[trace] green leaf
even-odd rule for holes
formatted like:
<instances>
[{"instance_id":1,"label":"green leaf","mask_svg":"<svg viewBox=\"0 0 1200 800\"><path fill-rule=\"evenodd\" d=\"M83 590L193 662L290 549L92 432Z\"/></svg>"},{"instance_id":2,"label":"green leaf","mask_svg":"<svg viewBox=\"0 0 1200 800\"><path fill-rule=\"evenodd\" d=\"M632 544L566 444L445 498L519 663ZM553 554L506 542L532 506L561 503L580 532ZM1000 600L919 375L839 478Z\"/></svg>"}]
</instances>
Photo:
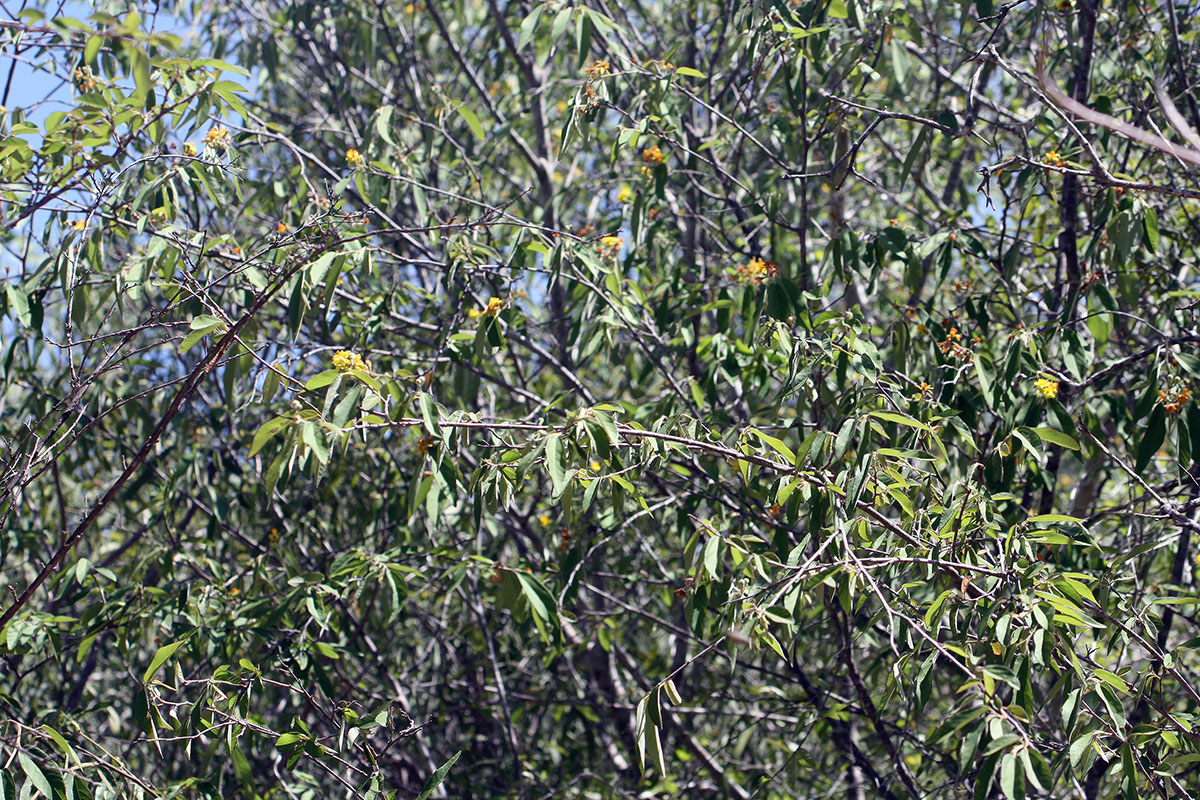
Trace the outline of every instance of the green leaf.
<instances>
[{"instance_id":1,"label":"green leaf","mask_svg":"<svg viewBox=\"0 0 1200 800\"><path fill-rule=\"evenodd\" d=\"M427 800L442 783L451 768L458 761L462 751L458 751L432 774L426 782L416 800Z\"/></svg>"},{"instance_id":2,"label":"green leaf","mask_svg":"<svg viewBox=\"0 0 1200 800\"><path fill-rule=\"evenodd\" d=\"M983 756L989 756L1011 747L1021 741L1021 737L1016 734L1007 734L994 739L983 752Z\"/></svg>"},{"instance_id":3,"label":"green leaf","mask_svg":"<svg viewBox=\"0 0 1200 800\"><path fill-rule=\"evenodd\" d=\"M1129 686L1121 677L1110 671L1098 667L1095 671L1096 676L1116 690L1124 694L1128 694L1130 690Z\"/></svg>"},{"instance_id":4,"label":"green leaf","mask_svg":"<svg viewBox=\"0 0 1200 800\"><path fill-rule=\"evenodd\" d=\"M1074 450L1080 450L1079 442L1073 437L1061 431L1047 427L1039 427L1032 430L1044 441Z\"/></svg>"},{"instance_id":5,"label":"green leaf","mask_svg":"<svg viewBox=\"0 0 1200 800\"><path fill-rule=\"evenodd\" d=\"M926 431L930 430L929 426L912 417L900 413L884 411L870 411L868 416Z\"/></svg>"},{"instance_id":6,"label":"green leaf","mask_svg":"<svg viewBox=\"0 0 1200 800\"><path fill-rule=\"evenodd\" d=\"M519 33L516 46L518 51L524 50L534 36L539 20L547 7L546 4L538 4L533 9L523 20L520 26Z\"/></svg>"},{"instance_id":7,"label":"green leaf","mask_svg":"<svg viewBox=\"0 0 1200 800\"><path fill-rule=\"evenodd\" d=\"M952 594L954 590L946 589L936 598L927 610L924 619L926 627L933 631L935 622L938 614L948 597Z\"/></svg>"},{"instance_id":8,"label":"green leaf","mask_svg":"<svg viewBox=\"0 0 1200 800\"><path fill-rule=\"evenodd\" d=\"M1165 413L1162 405L1156 405L1151 415L1137 447L1136 454L1135 471L1141 474L1164 443L1166 435Z\"/></svg>"},{"instance_id":9,"label":"green leaf","mask_svg":"<svg viewBox=\"0 0 1200 800\"><path fill-rule=\"evenodd\" d=\"M143 676L143 683L148 683L168 659L187 641L187 637L160 647L151 661Z\"/></svg>"},{"instance_id":10,"label":"green leaf","mask_svg":"<svg viewBox=\"0 0 1200 800\"><path fill-rule=\"evenodd\" d=\"M975 777L973 795L974 800L984 800L989 796L996 765L1000 758L998 754L984 759Z\"/></svg>"},{"instance_id":11,"label":"green leaf","mask_svg":"<svg viewBox=\"0 0 1200 800\"><path fill-rule=\"evenodd\" d=\"M257 454L268 441L274 436L280 432L289 424L293 421L291 418L283 417L276 417L263 424L256 433L253 440L249 451L248 456L252 457Z\"/></svg>"},{"instance_id":12,"label":"green leaf","mask_svg":"<svg viewBox=\"0 0 1200 800\"><path fill-rule=\"evenodd\" d=\"M646 746L650 753L656 770L660 776L666 777L667 775L661 740L659 732L659 728L653 725L647 725L645 733L646 735Z\"/></svg>"},{"instance_id":13,"label":"green leaf","mask_svg":"<svg viewBox=\"0 0 1200 800\"><path fill-rule=\"evenodd\" d=\"M1098 685L1097 692L1101 698L1109 714L1118 735L1124 735L1126 724L1126 718L1123 707L1119 699L1115 694L1113 689L1107 684Z\"/></svg>"},{"instance_id":14,"label":"green leaf","mask_svg":"<svg viewBox=\"0 0 1200 800\"><path fill-rule=\"evenodd\" d=\"M901 172L901 180L899 188L903 189L908 176L912 174L913 169L921 155L925 150L927 141L929 134L929 128L921 126L917 136L906 157Z\"/></svg>"},{"instance_id":15,"label":"green leaf","mask_svg":"<svg viewBox=\"0 0 1200 800\"><path fill-rule=\"evenodd\" d=\"M1062 514L1052 513L1047 514L1040 514L1028 517L1027 522L1044 523L1064 522L1077 523L1084 521L1080 518Z\"/></svg>"},{"instance_id":16,"label":"green leaf","mask_svg":"<svg viewBox=\"0 0 1200 800\"><path fill-rule=\"evenodd\" d=\"M768 435L754 428L748 428L747 432L754 435L777 452L784 457L789 465L795 465L796 461L795 453L783 443L780 439Z\"/></svg>"},{"instance_id":17,"label":"green leaf","mask_svg":"<svg viewBox=\"0 0 1200 800\"><path fill-rule=\"evenodd\" d=\"M473 110L464 105L458 107L457 111L467 124L472 134L479 143L486 141L486 134L482 125L478 117Z\"/></svg>"},{"instance_id":18,"label":"green leaf","mask_svg":"<svg viewBox=\"0 0 1200 800\"><path fill-rule=\"evenodd\" d=\"M1146 206L1144 210L1143 219L1143 223L1146 241L1151 251L1157 252L1160 238L1157 217L1156 213L1152 207Z\"/></svg>"},{"instance_id":19,"label":"green leaf","mask_svg":"<svg viewBox=\"0 0 1200 800\"><path fill-rule=\"evenodd\" d=\"M1000 777L999 781L1002 792L1010 800L1024 800L1025 792L1024 770L1018 768L1018 756L1011 751L1002 756L1000 764Z\"/></svg>"},{"instance_id":20,"label":"green leaf","mask_svg":"<svg viewBox=\"0 0 1200 800\"><path fill-rule=\"evenodd\" d=\"M714 580L719 580L720 550L723 543L719 535L713 534L707 542L703 552L703 561L705 569Z\"/></svg>"},{"instance_id":21,"label":"green leaf","mask_svg":"<svg viewBox=\"0 0 1200 800\"><path fill-rule=\"evenodd\" d=\"M324 371L310 379L305 385L305 389L309 391L314 391L318 389L323 388L334 382L341 374L340 370L333 369Z\"/></svg>"},{"instance_id":22,"label":"green leaf","mask_svg":"<svg viewBox=\"0 0 1200 800\"><path fill-rule=\"evenodd\" d=\"M99 52L104 40L103 38L97 35L94 35L89 38L85 47L82 62L84 64L93 64Z\"/></svg>"},{"instance_id":23,"label":"green leaf","mask_svg":"<svg viewBox=\"0 0 1200 800\"><path fill-rule=\"evenodd\" d=\"M145 52L139 48L134 48L131 56L133 75L138 92L144 94L148 94L153 87L150 70L150 62Z\"/></svg>"},{"instance_id":24,"label":"green leaf","mask_svg":"<svg viewBox=\"0 0 1200 800\"><path fill-rule=\"evenodd\" d=\"M1045 793L1054 785L1054 776L1048 764L1043 757L1037 750L1026 748L1020 754L1025 767L1025 776L1038 792Z\"/></svg>"},{"instance_id":25,"label":"green leaf","mask_svg":"<svg viewBox=\"0 0 1200 800\"><path fill-rule=\"evenodd\" d=\"M247 90L234 81L223 80L217 82L212 85L211 90L226 103L229 108L240 115L245 116L245 107L243 101L235 95L236 92L246 92Z\"/></svg>"},{"instance_id":26,"label":"green leaf","mask_svg":"<svg viewBox=\"0 0 1200 800\"><path fill-rule=\"evenodd\" d=\"M18 761L26 777L41 795L49 800L54 800L54 795L50 783L40 767L23 751L18 751Z\"/></svg>"},{"instance_id":27,"label":"green leaf","mask_svg":"<svg viewBox=\"0 0 1200 800\"><path fill-rule=\"evenodd\" d=\"M25 292L11 282L7 282L5 288L10 309L14 312L18 321L25 327L30 327L32 320L29 304Z\"/></svg>"},{"instance_id":28,"label":"green leaf","mask_svg":"<svg viewBox=\"0 0 1200 800\"><path fill-rule=\"evenodd\" d=\"M440 438L440 414L431 396L426 392L420 392L418 395L418 403L421 411L423 423L426 430L430 435L436 438Z\"/></svg>"},{"instance_id":29,"label":"green leaf","mask_svg":"<svg viewBox=\"0 0 1200 800\"><path fill-rule=\"evenodd\" d=\"M208 324L201 327L195 327L195 319L193 322L193 329L183 340L180 345L180 352L185 353L211 333L221 332L225 325L219 320L213 324Z\"/></svg>"},{"instance_id":30,"label":"green leaf","mask_svg":"<svg viewBox=\"0 0 1200 800\"><path fill-rule=\"evenodd\" d=\"M1069 758L1072 767L1078 767L1082 760L1085 753L1091 746L1094 732L1088 732L1071 743L1069 750Z\"/></svg>"},{"instance_id":31,"label":"green leaf","mask_svg":"<svg viewBox=\"0 0 1200 800\"><path fill-rule=\"evenodd\" d=\"M552 490L555 497L561 495L568 482L562 436L555 432L546 438L546 466L552 482Z\"/></svg>"},{"instance_id":32,"label":"green leaf","mask_svg":"<svg viewBox=\"0 0 1200 800\"><path fill-rule=\"evenodd\" d=\"M543 584L531 575L522 571L515 571L516 575L526 598L529 602L531 609L535 615L544 621L553 622L557 617L557 611L554 598Z\"/></svg>"}]
</instances>

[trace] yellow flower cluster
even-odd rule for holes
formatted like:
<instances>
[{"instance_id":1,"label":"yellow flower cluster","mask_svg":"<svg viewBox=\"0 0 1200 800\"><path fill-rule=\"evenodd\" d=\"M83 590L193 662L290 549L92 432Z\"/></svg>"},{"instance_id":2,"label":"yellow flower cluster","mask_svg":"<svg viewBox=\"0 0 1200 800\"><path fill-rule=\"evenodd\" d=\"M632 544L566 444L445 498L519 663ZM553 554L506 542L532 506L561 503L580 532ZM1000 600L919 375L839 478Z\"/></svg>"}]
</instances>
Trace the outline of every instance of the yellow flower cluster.
<instances>
[{"instance_id":1,"label":"yellow flower cluster","mask_svg":"<svg viewBox=\"0 0 1200 800\"><path fill-rule=\"evenodd\" d=\"M969 348L961 344L962 335L956 326L950 328L944 340L938 343L938 348L944 354L950 355L962 361L969 361L972 357L973 353Z\"/></svg>"},{"instance_id":2,"label":"yellow flower cluster","mask_svg":"<svg viewBox=\"0 0 1200 800\"><path fill-rule=\"evenodd\" d=\"M1050 166L1060 168L1064 166L1065 162L1061 155L1056 150L1051 150L1044 155L1043 161Z\"/></svg>"},{"instance_id":3,"label":"yellow flower cluster","mask_svg":"<svg viewBox=\"0 0 1200 800\"><path fill-rule=\"evenodd\" d=\"M356 168L363 164L365 159L357 149L351 148L345 152L345 159L350 166Z\"/></svg>"},{"instance_id":4,"label":"yellow flower cluster","mask_svg":"<svg viewBox=\"0 0 1200 800\"><path fill-rule=\"evenodd\" d=\"M77 220L72 223L73 229L80 231L86 229L86 221L82 220Z\"/></svg>"},{"instance_id":5,"label":"yellow flower cluster","mask_svg":"<svg viewBox=\"0 0 1200 800\"><path fill-rule=\"evenodd\" d=\"M675 65L671 62L666 60L650 58L642 62L645 69L649 70L670 72L675 70ZM634 63L639 63L635 56L633 59Z\"/></svg>"},{"instance_id":6,"label":"yellow flower cluster","mask_svg":"<svg viewBox=\"0 0 1200 800\"><path fill-rule=\"evenodd\" d=\"M634 191L628 186L622 186L617 194L617 201L622 204L627 204L633 201L634 197Z\"/></svg>"},{"instance_id":7,"label":"yellow flower cluster","mask_svg":"<svg viewBox=\"0 0 1200 800\"><path fill-rule=\"evenodd\" d=\"M1035 387L1039 395L1045 399L1056 399L1059 389L1059 383L1051 379L1042 377L1044 378L1038 378L1035 382Z\"/></svg>"},{"instance_id":8,"label":"yellow flower cluster","mask_svg":"<svg viewBox=\"0 0 1200 800\"><path fill-rule=\"evenodd\" d=\"M765 281L776 277L778 273L778 267L773 263L757 257L751 259L749 263L735 268L735 278L740 282L755 285L759 285Z\"/></svg>"},{"instance_id":9,"label":"yellow flower cluster","mask_svg":"<svg viewBox=\"0 0 1200 800\"><path fill-rule=\"evenodd\" d=\"M596 248L597 253L603 258L608 259L616 259L624 243L624 238L615 236L606 236L601 238Z\"/></svg>"},{"instance_id":10,"label":"yellow flower cluster","mask_svg":"<svg viewBox=\"0 0 1200 800\"><path fill-rule=\"evenodd\" d=\"M490 298L485 308L479 309L474 308L467 311L468 318L477 319L485 315L496 315L504 308L507 303L503 298L494 296Z\"/></svg>"},{"instance_id":11,"label":"yellow flower cluster","mask_svg":"<svg viewBox=\"0 0 1200 800\"><path fill-rule=\"evenodd\" d=\"M197 155L197 148L192 142L185 142L182 146L182 152L185 156L194 157Z\"/></svg>"},{"instance_id":12,"label":"yellow flower cluster","mask_svg":"<svg viewBox=\"0 0 1200 800\"><path fill-rule=\"evenodd\" d=\"M231 134L225 126L221 125L217 125L209 130L203 138L203 143L207 146L222 150L231 146Z\"/></svg>"},{"instance_id":13,"label":"yellow flower cluster","mask_svg":"<svg viewBox=\"0 0 1200 800\"><path fill-rule=\"evenodd\" d=\"M1184 405L1190 397L1190 391L1186 386L1171 392L1160 390L1158 394L1159 403L1163 405L1164 409L1168 414L1175 415L1181 413Z\"/></svg>"},{"instance_id":14,"label":"yellow flower cluster","mask_svg":"<svg viewBox=\"0 0 1200 800\"><path fill-rule=\"evenodd\" d=\"M658 146L654 145L643 150L642 155L642 160L648 164L655 165L662 164L666 158Z\"/></svg>"},{"instance_id":15,"label":"yellow flower cluster","mask_svg":"<svg viewBox=\"0 0 1200 800\"><path fill-rule=\"evenodd\" d=\"M365 360L360 356L350 351L343 350L335 353L332 360L333 367L342 372L354 371L369 372L369 366Z\"/></svg>"},{"instance_id":16,"label":"yellow flower cluster","mask_svg":"<svg viewBox=\"0 0 1200 800\"><path fill-rule=\"evenodd\" d=\"M94 77L90 67L85 65L74 70L73 78L79 90L85 92L90 92L97 88L98 84Z\"/></svg>"},{"instance_id":17,"label":"yellow flower cluster","mask_svg":"<svg viewBox=\"0 0 1200 800\"><path fill-rule=\"evenodd\" d=\"M588 80L594 80L605 77L611 74L611 66L609 61L603 60L597 60L584 69Z\"/></svg>"}]
</instances>

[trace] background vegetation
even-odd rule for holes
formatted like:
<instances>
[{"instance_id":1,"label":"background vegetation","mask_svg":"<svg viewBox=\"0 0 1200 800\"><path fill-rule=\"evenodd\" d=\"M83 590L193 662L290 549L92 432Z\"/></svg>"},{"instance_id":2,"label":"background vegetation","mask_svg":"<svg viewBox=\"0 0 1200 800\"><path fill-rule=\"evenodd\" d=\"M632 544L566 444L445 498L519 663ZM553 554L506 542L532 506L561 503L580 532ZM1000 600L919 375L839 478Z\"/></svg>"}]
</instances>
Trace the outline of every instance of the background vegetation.
<instances>
[{"instance_id":1,"label":"background vegetation","mask_svg":"<svg viewBox=\"0 0 1200 800\"><path fill-rule=\"evenodd\" d=\"M1200 411L1195 402L1200 214L1197 8L1188 2L799 0L795 2L216 0L169 6L4 4L0 184L3 243L0 481L0 798L633 798L1191 798L1200 788L1200 630L1194 542L1200 498Z\"/></svg>"}]
</instances>

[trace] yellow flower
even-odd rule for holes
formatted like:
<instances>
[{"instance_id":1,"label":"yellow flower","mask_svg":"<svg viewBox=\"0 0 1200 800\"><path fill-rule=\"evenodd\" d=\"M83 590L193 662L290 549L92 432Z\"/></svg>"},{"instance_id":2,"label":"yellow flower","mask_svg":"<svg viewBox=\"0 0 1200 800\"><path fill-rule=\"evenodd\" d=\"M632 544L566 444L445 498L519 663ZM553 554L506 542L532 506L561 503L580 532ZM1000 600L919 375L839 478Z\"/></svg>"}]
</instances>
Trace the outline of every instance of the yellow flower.
<instances>
[{"instance_id":1,"label":"yellow flower","mask_svg":"<svg viewBox=\"0 0 1200 800\"><path fill-rule=\"evenodd\" d=\"M642 158L647 164L657 165L664 163L665 157L660 148L656 145L643 149Z\"/></svg>"},{"instance_id":2,"label":"yellow flower","mask_svg":"<svg viewBox=\"0 0 1200 800\"><path fill-rule=\"evenodd\" d=\"M1043 161L1053 167L1060 167L1064 166L1064 161L1060 154L1056 150L1051 150L1045 154Z\"/></svg>"},{"instance_id":3,"label":"yellow flower","mask_svg":"<svg viewBox=\"0 0 1200 800\"><path fill-rule=\"evenodd\" d=\"M1057 397L1059 388L1059 382L1046 378L1038 378L1035 382L1035 388L1041 397L1047 399L1053 399Z\"/></svg>"},{"instance_id":4,"label":"yellow flower","mask_svg":"<svg viewBox=\"0 0 1200 800\"><path fill-rule=\"evenodd\" d=\"M192 142L185 142L182 146L182 151L185 156L194 157L197 155L197 148Z\"/></svg>"},{"instance_id":5,"label":"yellow flower","mask_svg":"<svg viewBox=\"0 0 1200 800\"><path fill-rule=\"evenodd\" d=\"M203 137L203 143L216 149L224 149L230 146L231 142L231 134L223 125L217 125L210 129L207 134Z\"/></svg>"},{"instance_id":6,"label":"yellow flower","mask_svg":"<svg viewBox=\"0 0 1200 800\"><path fill-rule=\"evenodd\" d=\"M76 230L80 231L86 229L86 221L82 220L78 220L73 222L72 227Z\"/></svg>"},{"instance_id":7,"label":"yellow flower","mask_svg":"<svg viewBox=\"0 0 1200 800\"><path fill-rule=\"evenodd\" d=\"M343 350L335 353L332 360L333 367L341 372L356 371L366 372L370 370L366 361L360 356L350 351Z\"/></svg>"},{"instance_id":8,"label":"yellow flower","mask_svg":"<svg viewBox=\"0 0 1200 800\"><path fill-rule=\"evenodd\" d=\"M477 319L482 316L484 312L477 308L472 308L467 311L467 316L471 319Z\"/></svg>"},{"instance_id":9,"label":"yellow flower","mask_svg":"<svg viewBox=\"0 0 1200 800\"><path fill-rule=\"evenodd\" d=\"M287 224L281 221L277 226L277 233L281 233L280 234L288 232L289 228Z\"/></svg>"},{"instance_id":10,"label":"yellow flower","mask_svg":"<svg viewBox=\"0 0 1200 800\"><path fill-rule=\"evenodd\" d=\"M345 152L345 159L350 166L356 168L364 162L364 158L360 152L357 149L351 148Z\"/></svg>"},{"instance_id":11,"label":"yellow flower","mask_svg":"<svg viewBox=\"0 0 1200 800\"><path fill-rule=\"evenodd\" d=\"M484 313L496 315L504 306L506 301L499 297L491 297L484 312Z\"/></svg>"},{"instance_id":12,"label":"yellow flower","mask_svg":"<svg viewBox=\"0 0 1200 800\"><path fill-rule=\"evenodd\" d=\"M634 192L629 186L622 186L617 194L617 201L622 204L627 204L633 201L634 197Z\"/></svg>"},{"instance_id":13,"label":"yellow flower","mask_svg":"<svg viewBox=\"0 0 1200 800\"><path fill-rule=\"evenodd\" d=\"M599 461L592 460L589 465L590 469L594 472L599 472L602 466Z\"/></svg>"},{"instance_id":14,"label":"yellow flower","mask_svg":"<svg viewBox=\"0 0 1200 800\"><path fill-rule=\"evenodd\" d=\"M414 3L409 3L404 6L403 11L405 14L410 15L414 14L416 10L416 7Z\"/></svg>"},{"instance_id":15,"label":"yellow flower","mask_svg":"<svg viewBox=\"0 0 1200 800\"><path fill-rule=\"evenodd\" d=\"M549 527L552 521L550 516L547 514L543 514L538 517L538 523L544 527Z\"/></svg>"}]
</instances>

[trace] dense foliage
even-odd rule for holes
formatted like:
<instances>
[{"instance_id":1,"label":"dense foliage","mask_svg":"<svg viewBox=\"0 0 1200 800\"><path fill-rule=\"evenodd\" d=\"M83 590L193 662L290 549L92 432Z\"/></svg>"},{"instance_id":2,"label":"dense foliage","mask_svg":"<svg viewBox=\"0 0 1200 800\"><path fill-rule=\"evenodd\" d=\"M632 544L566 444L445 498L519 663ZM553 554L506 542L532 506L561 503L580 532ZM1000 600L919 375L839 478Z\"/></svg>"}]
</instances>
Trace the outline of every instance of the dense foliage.
<instances>
[{"instance_id":1,"label":"dense foliage","mask_svg":"<svg viewBox=\"0 0 1200 800\"><path fill-rule=\"evenodd\" d=\"M32 3L0 24L8 77L0 120L0 212L3 222L2 352L0 797L129 798L521 797L1186 798L1200 788L1200 628L1194 542L1200 499L1200 410L1191 394L1200 369L1199 19L1189 3L1016 2L467 0L222 0L140 9L106 0L91 8Z\"/></svg>"}]
</instances>

